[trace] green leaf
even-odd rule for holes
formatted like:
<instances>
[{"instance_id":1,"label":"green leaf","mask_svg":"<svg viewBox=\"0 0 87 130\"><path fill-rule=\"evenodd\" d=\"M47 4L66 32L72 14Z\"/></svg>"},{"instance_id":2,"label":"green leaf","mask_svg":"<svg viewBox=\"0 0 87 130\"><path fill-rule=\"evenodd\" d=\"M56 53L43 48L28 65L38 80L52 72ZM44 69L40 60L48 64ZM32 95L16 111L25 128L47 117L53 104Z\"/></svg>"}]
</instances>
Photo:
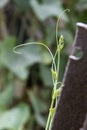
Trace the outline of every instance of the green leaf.
<instances>
[{"instance_id":1,"label":"green leaf","mask_svg":"<svg viewBox=\"0 0 87 130\"><path fill-rule=\"evenodd\" d=\"M22 11L28 11L29 9L29 0L13 0L13 1L16 5L18 8L19 9Z\"/></svg>"},{"instance_id":2,"label":"green leaf","mask_svg":"<svg viewBox=\"0 0 87 130\"><path fill-rule=\"evenodd\" d=\"M45 86L53 86L51 73L50 69L43 65L40 65L40 71L42 80Z\"/></svg>"},{"instance_id":3,"label":"green leaf","mask_svg":"<svg viewBox=\"0 0 87 130\"><path fill-rule=\"evenodd\" d=\"M3 8L9 1L10 0L0 0L0 8Z\"/></svg>"},{"instance_id":4,"label":"green leaf","mask_svg":"<svg viewBox=\"0 0 87 130\"><path fill-rule=\"evenodd\" d=\"M83 12L83 11L87 10L87 0L79 0L77 4L76 3L76 7L79 12Z\"/></svg>"},{"instance_id":5,"label":"green leaf","mask_svg":"<svg viewBox=\"0 0 87 130\"><path fill-rule=\"evenodd\" d=\"M50 64L52 60L52 59L48 51L46 50L47 51L43 50L42 51L42 63L46 65Z\"/></svg>"},{"instance_id":6,"label":"green leaf","mask_svg":"<svg viewBox=\"0 0 87 130\"><path fill-rule=\"evenodd\" d=\"M63 13L63 11L60 1L58 1L52 2L52 1L48 3L39 4L36 0L30 0L30 4L36 14L40 20L44 21L46 19L51 16L57 16L58 17L59 16L62 11ZM64 13L63 16L61 18L66 21L67 21L67 17Z\"/></svg>"},{"instance_id":7,"label":"green leaf","mask_svg":"<svg viewBox=\"0 0 87 130\"><path fill-rule=\"evenodd\" d=\"M3 129L19 130L22 130L24 126L24 125L28 120L30 117L29 109L27 105L25 104L20 104L20 105L14 108L15 109L8 110L8 111L1 114L0 115L0 130Z\"/></svg>"},{"instance_id":8,"label":"green leaf","mask_svg":"<svg viewBox=\"0 0 87 130\"><path fill-rule=\"evenodd\" d=\"M14 37L10 37L6 39L2 42L4 43L1 42L0 45L0 52L1 50L0 57L0 64L6 68L8 69L19 77L19 78L24 79L26 77L27 73L26 68L25 70L26 64L24 57L20 55L14 53L13 50L14 45L15 47L16 39Z\"/></svg>"},{"instance_id":9,"label":"green leaf","mask_svg":"<svg viewBox=\"0 0 87 130\"><path fill-rule=\"evenodd\" d=\"M46 118L39 114L36 114L35 117L38 124L44 128L45 128L46 124Z\"/></svg>"},{"instance_id":10,"label":"green leaf","mask_svg":"<svg viewBox=\"0 0 87 130\"><path fill-rule=\"evenodd\" d=\"M46 104L37 97L35 96L33 92L29 91L29 93L28 94L32 104L34 110L36 114L40 114L44 112L46 112L47 109Z\"/></svg>"},{"instance_id":11,"label":"green leaf","mask_svg":"<svg viewBox=\"0 0 87 130\"><path fill-rule=\"evenodd\" d=\"M13 97L13 93L14 89L13 86L7 86L7 87L4 91L0 93L0 112L4 111L7 107L12 101Z\"/></svg>"},{"instance_id":12,"label":"green leaf","mask_svg":"<svg viewBox=\"0 0 87 130\"><path fill-rule=\"evenodd\" d=\"M29 91L28 94L32 104L33 108L35 112L35 118L37 122L40 126L45 127L46 123L46 118L41 114L44 113L45 113L47 109L47 108L46 104L42 101L36 96L34 94L32 91Z\"/></svg>"},{"instance_id":13,"label":"green leaf","mask_svg":"<svg viewBox=\"0 0 87 130\"><path fill-rule=\"evenodd\" d=\"M24 46L23 46L18 49L18 53L19 51L22 55L21 54L22 58L24 55L25 60L26 58L27 64L31 65L35 63L36 62L41 62L41 57L40 53L41 55L41 50L40 46L32 44Z\"/></svg>"},{"instance_id":14,"label":"green leaf","mask_svg":"<svg viewBox=\"0 0 87 130\"><path fill-rule=\"evenodd\" d=\"M61 30L61 33L64 37L66 44L70 44L69 45L73 42L73 37L72 33L68 30Z\"/></svg>"},{"instance_id":15,"label":"green leaf","mask_svg":"<svg viewBox=\"0 0 87 130\"><path fill-rule=\"evenodd\" d=\"M34 46L36 45L32 45L24 46L18 49L18 52L19 50L22 54L23 55L15 54L13 51L14 45L15 47L16 39L14 37L10 37L6 39L2 42L4 43L0 43L0 65L1 65L8 69L21 79L23 80L26 79L28 73L27 68L27 67L37 62L41 62L42 58L41 60L41 50L39 46L38 45Z\"/></svg>"}]
</instances>

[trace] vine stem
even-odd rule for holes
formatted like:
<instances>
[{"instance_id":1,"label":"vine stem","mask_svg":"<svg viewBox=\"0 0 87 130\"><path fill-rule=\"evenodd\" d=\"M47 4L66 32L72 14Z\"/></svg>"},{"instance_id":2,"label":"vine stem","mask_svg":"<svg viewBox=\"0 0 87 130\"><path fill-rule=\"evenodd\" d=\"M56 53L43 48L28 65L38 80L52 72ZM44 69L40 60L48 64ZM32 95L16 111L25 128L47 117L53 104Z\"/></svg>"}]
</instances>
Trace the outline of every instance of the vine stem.
<instances>
[{"instance_id":1,"label":"vine stem","mask_svg":"<svg viewBox=\"0 0 87 130\"><path fill-rule=\"evenodd\" d=\"M49 129L50 125L51 117L51 113L49 109L49 116L48 114L47 124L45 130L51 130ZM53 108L54 100L53 98L51 104L50 109Z\"/></svg>"},{"instance_id":2,"label":"vine stem","mask_svg":"<svg viewBox=\"0 0 87 130\"><path fill-rule=\"evenodd\" d=\"M58 56L57 69L57 78L54 83L54 89L53 93L56 91L57 87L57 83L59 78L59 74L60 62L60 50L58 50ZM46 129L44 130L51 130L51 127L53 118L51 118L51 112L49 110L49 113L47 121ZM50 109L52 109L54 107L55 99L52 98L51 106ZM57 102L57 97L56 100Z\"/></svg>"},{"instance_id":3,"label":"vine stem","mask_svg":"<svg viewBox=\"0 0 87 130\"><path fill-rule=\"evenodd\" d=\"M69 11L69 9L65 9L67 10L64 10L64 12L62 12L57 21L56 28L56 37L57 49L54 56L53 55L49 48L44 44L40 42L35 42L27 43L20 45L17 46L13 48L13 50L15 53L22 54L20 52L16 51L16 49L23 46L28 45L36 44L44 46L48 51L50 53L52 60L52 67L53 71L57 73L56 80L55 77L51 77L53 78L53 83L54 87L53 90L53 94L55 94L55 92L56 92L59 79L59 75L60 63L60 57L61 47L59 50L58 46L59 48L58 32L58 26L60 18L60 17L65 11ZM55 99L52 94L52 99L50 109L49 108L49 113L46 126L45 129L46 130L51 130L51 127L52 123L55 110L55 108L57 100L57 95ZM57 55L57 64L55 63L56 57Z\"/></svg>"},{"instance_id":4,"label":"vine stem","mask_svg":"<svg viewBox=\"0 0 87 130\"><path fill-rule=\"evenodd\" d=\"M59 81L59 76L60 64L60 50L58 50L58 56L57 69L57 81Z\"/></svg>"}]
</instances>

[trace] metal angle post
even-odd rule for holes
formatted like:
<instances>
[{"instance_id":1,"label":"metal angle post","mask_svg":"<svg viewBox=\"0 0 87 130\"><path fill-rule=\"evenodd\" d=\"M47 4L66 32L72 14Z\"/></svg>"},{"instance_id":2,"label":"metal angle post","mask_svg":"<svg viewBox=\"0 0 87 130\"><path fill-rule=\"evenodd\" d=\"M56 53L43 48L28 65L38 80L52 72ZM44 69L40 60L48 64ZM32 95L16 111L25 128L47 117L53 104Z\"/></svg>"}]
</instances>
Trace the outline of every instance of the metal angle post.
<instances>
[{"instance_id":1,"label":"metal angle post","mask_svg":"<svg viewBox=\"0 0 87 130\"><path fill-rule=\"evenodd\" d=\"M81 128L82 128L86 113L87 113L87 24L79 23L77 23L77 29L73 46L72 52L69 58L69 60L66 69L63 81L64 86L63 87L57 103L56 110L53 120L51 130L78 130Z\"/></svg>"}]
</instances>

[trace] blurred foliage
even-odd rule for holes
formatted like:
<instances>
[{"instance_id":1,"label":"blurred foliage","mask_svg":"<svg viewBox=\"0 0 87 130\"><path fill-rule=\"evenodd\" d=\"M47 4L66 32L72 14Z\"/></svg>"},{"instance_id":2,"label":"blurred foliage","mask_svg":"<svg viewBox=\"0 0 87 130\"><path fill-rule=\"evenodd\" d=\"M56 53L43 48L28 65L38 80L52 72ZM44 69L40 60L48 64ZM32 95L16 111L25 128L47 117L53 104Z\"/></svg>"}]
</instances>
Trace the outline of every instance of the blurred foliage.
<instances>
[{"instance_id":1,"label":"blurred foliage","mask_svg":"<svg viewBox=\"0 0 87 130\"><path fill-rule=\"evenodd\" d=\"M29 107L25 104L20 104L19 106L15 107L11 110L9 110L0 114L0 129L9 129L18 130L22 130L24 126L24 125L30 117L29 112Z\"/></svg>"},{"instance_id":2,"label":"blurred foliage","mask_svg":"<svg viewBox=\"0 0 87 130\"><path fill-rule=\"evenodd\" d=\"M49 54L45 48L41 46L37 45L30 45L22 47L16 50L23 54L15 54L12 49L17 45L32 41L45 41L44 44L48 45L52 52L54 53L56 47L55 40L55 27L57 18L64 9L68 8L72 11L70 13L66 13L60 16L59 28L58 35L63 34L65 39L65 47L61 55L60 75L59 75L61 82L62 80L69 53L71 52L71 45L73 41L75 34L76 26L76 22L82 22L87 23L87 0L69 0L71 1L65 0L0 0L0 130L43 130L45 126L48 113L48 109L50 104L51 98L51 91L53 86L52 82L52 78L50 72L51 62L51 58Z\"/></svg>"}]
</instances>

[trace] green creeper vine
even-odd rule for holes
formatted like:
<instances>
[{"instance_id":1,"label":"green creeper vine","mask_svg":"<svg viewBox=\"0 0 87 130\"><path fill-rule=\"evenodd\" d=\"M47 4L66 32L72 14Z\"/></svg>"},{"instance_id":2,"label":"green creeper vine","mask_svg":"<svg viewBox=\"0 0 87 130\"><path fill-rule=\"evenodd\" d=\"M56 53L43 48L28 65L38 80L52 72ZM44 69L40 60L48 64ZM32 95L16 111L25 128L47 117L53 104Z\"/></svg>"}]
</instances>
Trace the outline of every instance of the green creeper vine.
<instances>
[{"instance_id":1,"label":"green creeper vine","mask_svg":"<svg viewBox=\"0 0 87 130\"><path fill-rule=\"evenodd\" d=\"M59 82L59 76L60 62L60 55L62 50L64 46L64 38L62 34L59 39L58 41L58 28L60 17L59 17L57 21L56 28L56 46L57 48L55 54L53 55L49 48L43 43L39 42L33 42L27 43L20 45L17 46L13 48L13 51L16 53L21 54L20 52L16 51L17 48L27 45L35 44L44 46L48 51L50 53L52 60L51 75L52 73L53 87L54 85L53 89L52 94L52 99L49 111L49 113L46 126L45 129L46 130L51 130L51 126L52 124L53 118L55 111L57 99L60 92L62 86L63 86L62 82ZM69 9L65 9L67 10L63 10L65 11L61 13L60 16L65 12L67 11L71 11ZM57 57L57 63L56 63L55 59L56 60ZM57 86L60 85L60 86L58 89Z\"/></svg>"}]
</instances>

